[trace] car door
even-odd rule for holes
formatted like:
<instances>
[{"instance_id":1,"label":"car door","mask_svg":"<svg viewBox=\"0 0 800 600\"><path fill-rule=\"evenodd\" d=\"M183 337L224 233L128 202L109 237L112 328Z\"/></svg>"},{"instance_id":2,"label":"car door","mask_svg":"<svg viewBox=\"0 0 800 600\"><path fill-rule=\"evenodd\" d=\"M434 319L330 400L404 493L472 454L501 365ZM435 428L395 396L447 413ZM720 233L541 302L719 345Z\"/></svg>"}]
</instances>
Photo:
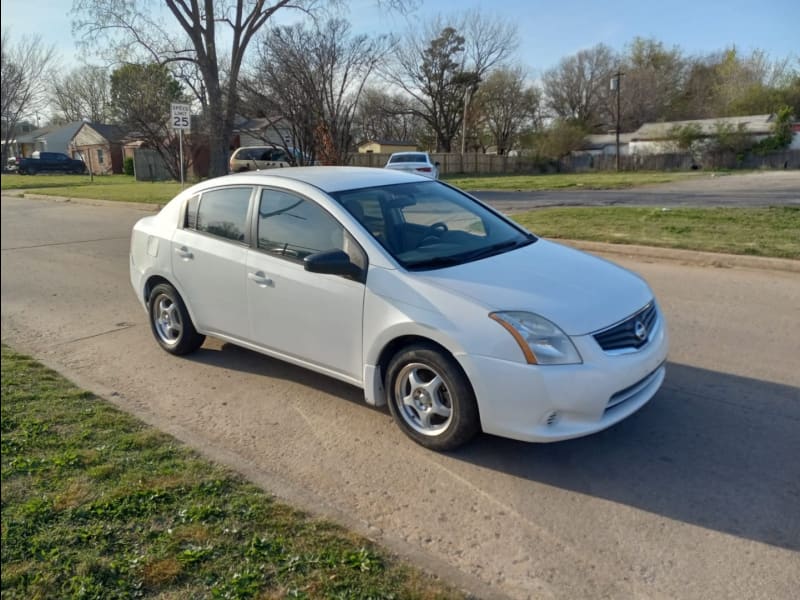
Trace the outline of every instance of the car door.
<instances>
[{"instance_id":1,"label":"car door","mask_svg":"<svg viewBox=\"0 0 800 600\"><path fill-rule=\"evenodd\" d=\"M190 308L196 327L203 332L240 339L247 338L249 330L245 284L246 274L247 245L249 241L249 216L253 186L230 186L206 191L187 202L183 226L175 231L172 241L172 270L185 301Z\"/></svg>"},{"instance_id":2,"label":"car door","mask_svg":"<svg viewBox=\"0 0 800 600\"><path fill-rule=\"evenodd\" d=\"M363 283L337 275L311 273L304 269L303 259L310 254L333 249L341 249L348 253L353 261L366 267L366 255L338 221L313 200L283 190L263 189L256 204L254 242L247 258L247 293L252 341L260 346L294 360L310 364L360 382L363 377L362 334L362 318L365 288Z\"/></svg>"}]
</instances>

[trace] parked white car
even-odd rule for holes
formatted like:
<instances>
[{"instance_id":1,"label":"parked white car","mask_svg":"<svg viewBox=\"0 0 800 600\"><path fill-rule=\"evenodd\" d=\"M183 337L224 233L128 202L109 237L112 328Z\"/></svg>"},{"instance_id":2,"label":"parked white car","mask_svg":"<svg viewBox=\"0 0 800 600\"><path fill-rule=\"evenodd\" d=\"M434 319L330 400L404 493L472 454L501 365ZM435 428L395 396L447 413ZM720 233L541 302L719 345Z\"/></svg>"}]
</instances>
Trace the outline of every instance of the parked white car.
<instances>
[{"instance_id":1,"label":"parked white car","mask_svg":"<svg viewBox=\"0 0 800 600\"><path fill-rule=\"evenodd\" d=\"M349 167L303 167L232 175L206 181L181 192L156 215L143 218L133 228L130 258L131 283L149 318L155 340L169 353L182 355L198 350L207 334L362 387L368 404L387 404L400 429L422 445L439 450L456 448L480 431L536 443L561 440L597 432L631 415L653 397L663 382L668 341L664 318L650 288L639 276L606 261L537 237L472 197L446 184L401 172Z\"/></svg>"},{"instance_id":2,"label":"parked white car","mask_svg":"<svg viewBox=\"0 0 800 600\"><path fill-rule=\"evenodd\" d=\"M430 155L426 152L412 152L411 151L394 153L390 156L384 168L389 169L407 172L435 179L439 179L439 163L431 160Z\"/></svg>"}]
</instances>

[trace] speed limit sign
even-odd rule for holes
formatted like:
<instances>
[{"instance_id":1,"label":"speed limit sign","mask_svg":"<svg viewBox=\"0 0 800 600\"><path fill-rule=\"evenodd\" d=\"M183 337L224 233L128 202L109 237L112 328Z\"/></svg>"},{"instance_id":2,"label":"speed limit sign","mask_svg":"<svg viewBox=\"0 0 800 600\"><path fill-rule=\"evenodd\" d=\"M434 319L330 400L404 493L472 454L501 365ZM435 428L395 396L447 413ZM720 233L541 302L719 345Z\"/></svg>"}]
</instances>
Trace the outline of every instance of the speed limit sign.
<instances>
[{"instance_id":1,"label":"speed limit sign","mask_svg":"<svg viewBox=\"0 0 800 600\"><path fill-rule=\"evenodd\" d=\"M172 129L179 130L190 130L190 125L191 107L189 104L171 103L171 121Z\"/></svg>"}]
</instances>

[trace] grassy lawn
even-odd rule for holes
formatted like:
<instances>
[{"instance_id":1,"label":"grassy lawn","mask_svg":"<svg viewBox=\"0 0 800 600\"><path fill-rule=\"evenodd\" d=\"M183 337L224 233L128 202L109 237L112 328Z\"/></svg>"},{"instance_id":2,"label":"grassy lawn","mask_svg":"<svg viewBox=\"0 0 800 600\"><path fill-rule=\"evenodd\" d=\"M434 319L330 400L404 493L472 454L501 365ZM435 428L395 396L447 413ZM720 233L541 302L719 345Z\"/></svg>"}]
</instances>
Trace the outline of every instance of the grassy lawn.
<instances>
[{"instance_id":1,"label":"grassy lawn","mask_svg":"<svg viewBox=\"0 0 800 600\"><path fill-rule=\"evenodd\" d=\"M57 196L153 203L165 203L180 191L180 184L175 182L136 182L133 177L121 175L96 176L93 183L87 175L46 175L28 176L3 174L1 179L3 190L29 190L33 193ZM605 172L572 174L479 176L475 177L451 176L443 177L447 182L466 190L519 190L523 191L552 190L568 188L599 189L616 189L674 181L703 175L696 172L628 172L624 173Z\"/></svg>"},{"instance_id":2,"label":"grassy lawn","mask_svg":"<svg viewBox=\"0 0 800 600\"><path fill-rule=\"evenodd\" d=\"M280 503L230 471L212 465L173 439L121 412L30 359L2 347L2 598L53 598L96 599L135 598L416 598L462 598L460 593L387 555L368 541L327 522L314 519Z\"/></svg>"},{"instance_id":3,"label":"grassy lawn","mask_svg":"<svg viewBox=\"0 0 800 600\"><path fill-rule=\"evenodd\" d=\"M515 215L515 219L533 231L546 237L667 247L706 251L800 259L800 210L795 207L751 208L640 208L614 207L546 208ZM38 176L2 175L2 189L26 189L36 193L72 197L156 203L165 203L180 191L180 184L172 182L149 183L136 181L131 177L119 175L98 177L91 183L88 176L66 175L42 175ZM550 189L581 186L587 189L625 187L671 181L681 178L703 176L696 173L602 173L448 179L450 183L469 189L487 188L502 189Z\"/></svg>"},{"instance_id":4,"label":"grassy lawn","mask_svg":"<svg viewBox=\"0 0 800 600\"><path fill-rule=\"evenodd\" d=\"M619 189L670 182L709 175L696 172L607 172L564 174L473 176L447 175L441 178L454 186L467 190L539 191L571 188L594 189Z\"/></svg>"},{"instance_id":5,"label":"grassy lawn","mask_svg":"<svg viewBox=\"0 0 800 600\"><path fill-rule=\"evenodd\" d=\"M716 252L800 259L800 207L742 208L646 208L624 207L582 207L578 208L546 208L513 215L514 219L532 231L544 237L654 246Z\"/></svg>"},{"instance_id":6,"label":"grassy lawn","mask_svg":"<svg viewBox=\"0 0 800 600\"><path fill-rule=\"evenodd\" d=\"M78 175L42 174L34 176L13 175L3 174L0 179L2 190L27 190L32 193L73 198L84 198L162 204L166 203L182 189L179 182L137 182L132 176L120 175L95 176L93 183L88 175Z\"/></svg>"}]
</instances>

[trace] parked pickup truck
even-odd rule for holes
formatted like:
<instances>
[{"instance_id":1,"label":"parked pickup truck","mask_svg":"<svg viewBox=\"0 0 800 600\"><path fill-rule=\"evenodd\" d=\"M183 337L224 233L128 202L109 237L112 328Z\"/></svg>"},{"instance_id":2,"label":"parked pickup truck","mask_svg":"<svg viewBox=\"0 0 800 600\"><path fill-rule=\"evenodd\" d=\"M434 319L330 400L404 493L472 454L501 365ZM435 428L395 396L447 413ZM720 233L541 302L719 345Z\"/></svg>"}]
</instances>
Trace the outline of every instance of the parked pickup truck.
<instances>
[{"instance_id":1,"label":"parked pickup truck","mask_svg":"<svg viewBox=\"0 0 800 600\"><path fill-rule=\"evenodd\" d=\"M54 152L35 152L32 157L22 158L17 161L17 169L20 174L27 174L34 175L40 172L57 172L81 174L87 171L85 163L81 160L71 158L65 154Z\"/></svg>"}]
</instances>

